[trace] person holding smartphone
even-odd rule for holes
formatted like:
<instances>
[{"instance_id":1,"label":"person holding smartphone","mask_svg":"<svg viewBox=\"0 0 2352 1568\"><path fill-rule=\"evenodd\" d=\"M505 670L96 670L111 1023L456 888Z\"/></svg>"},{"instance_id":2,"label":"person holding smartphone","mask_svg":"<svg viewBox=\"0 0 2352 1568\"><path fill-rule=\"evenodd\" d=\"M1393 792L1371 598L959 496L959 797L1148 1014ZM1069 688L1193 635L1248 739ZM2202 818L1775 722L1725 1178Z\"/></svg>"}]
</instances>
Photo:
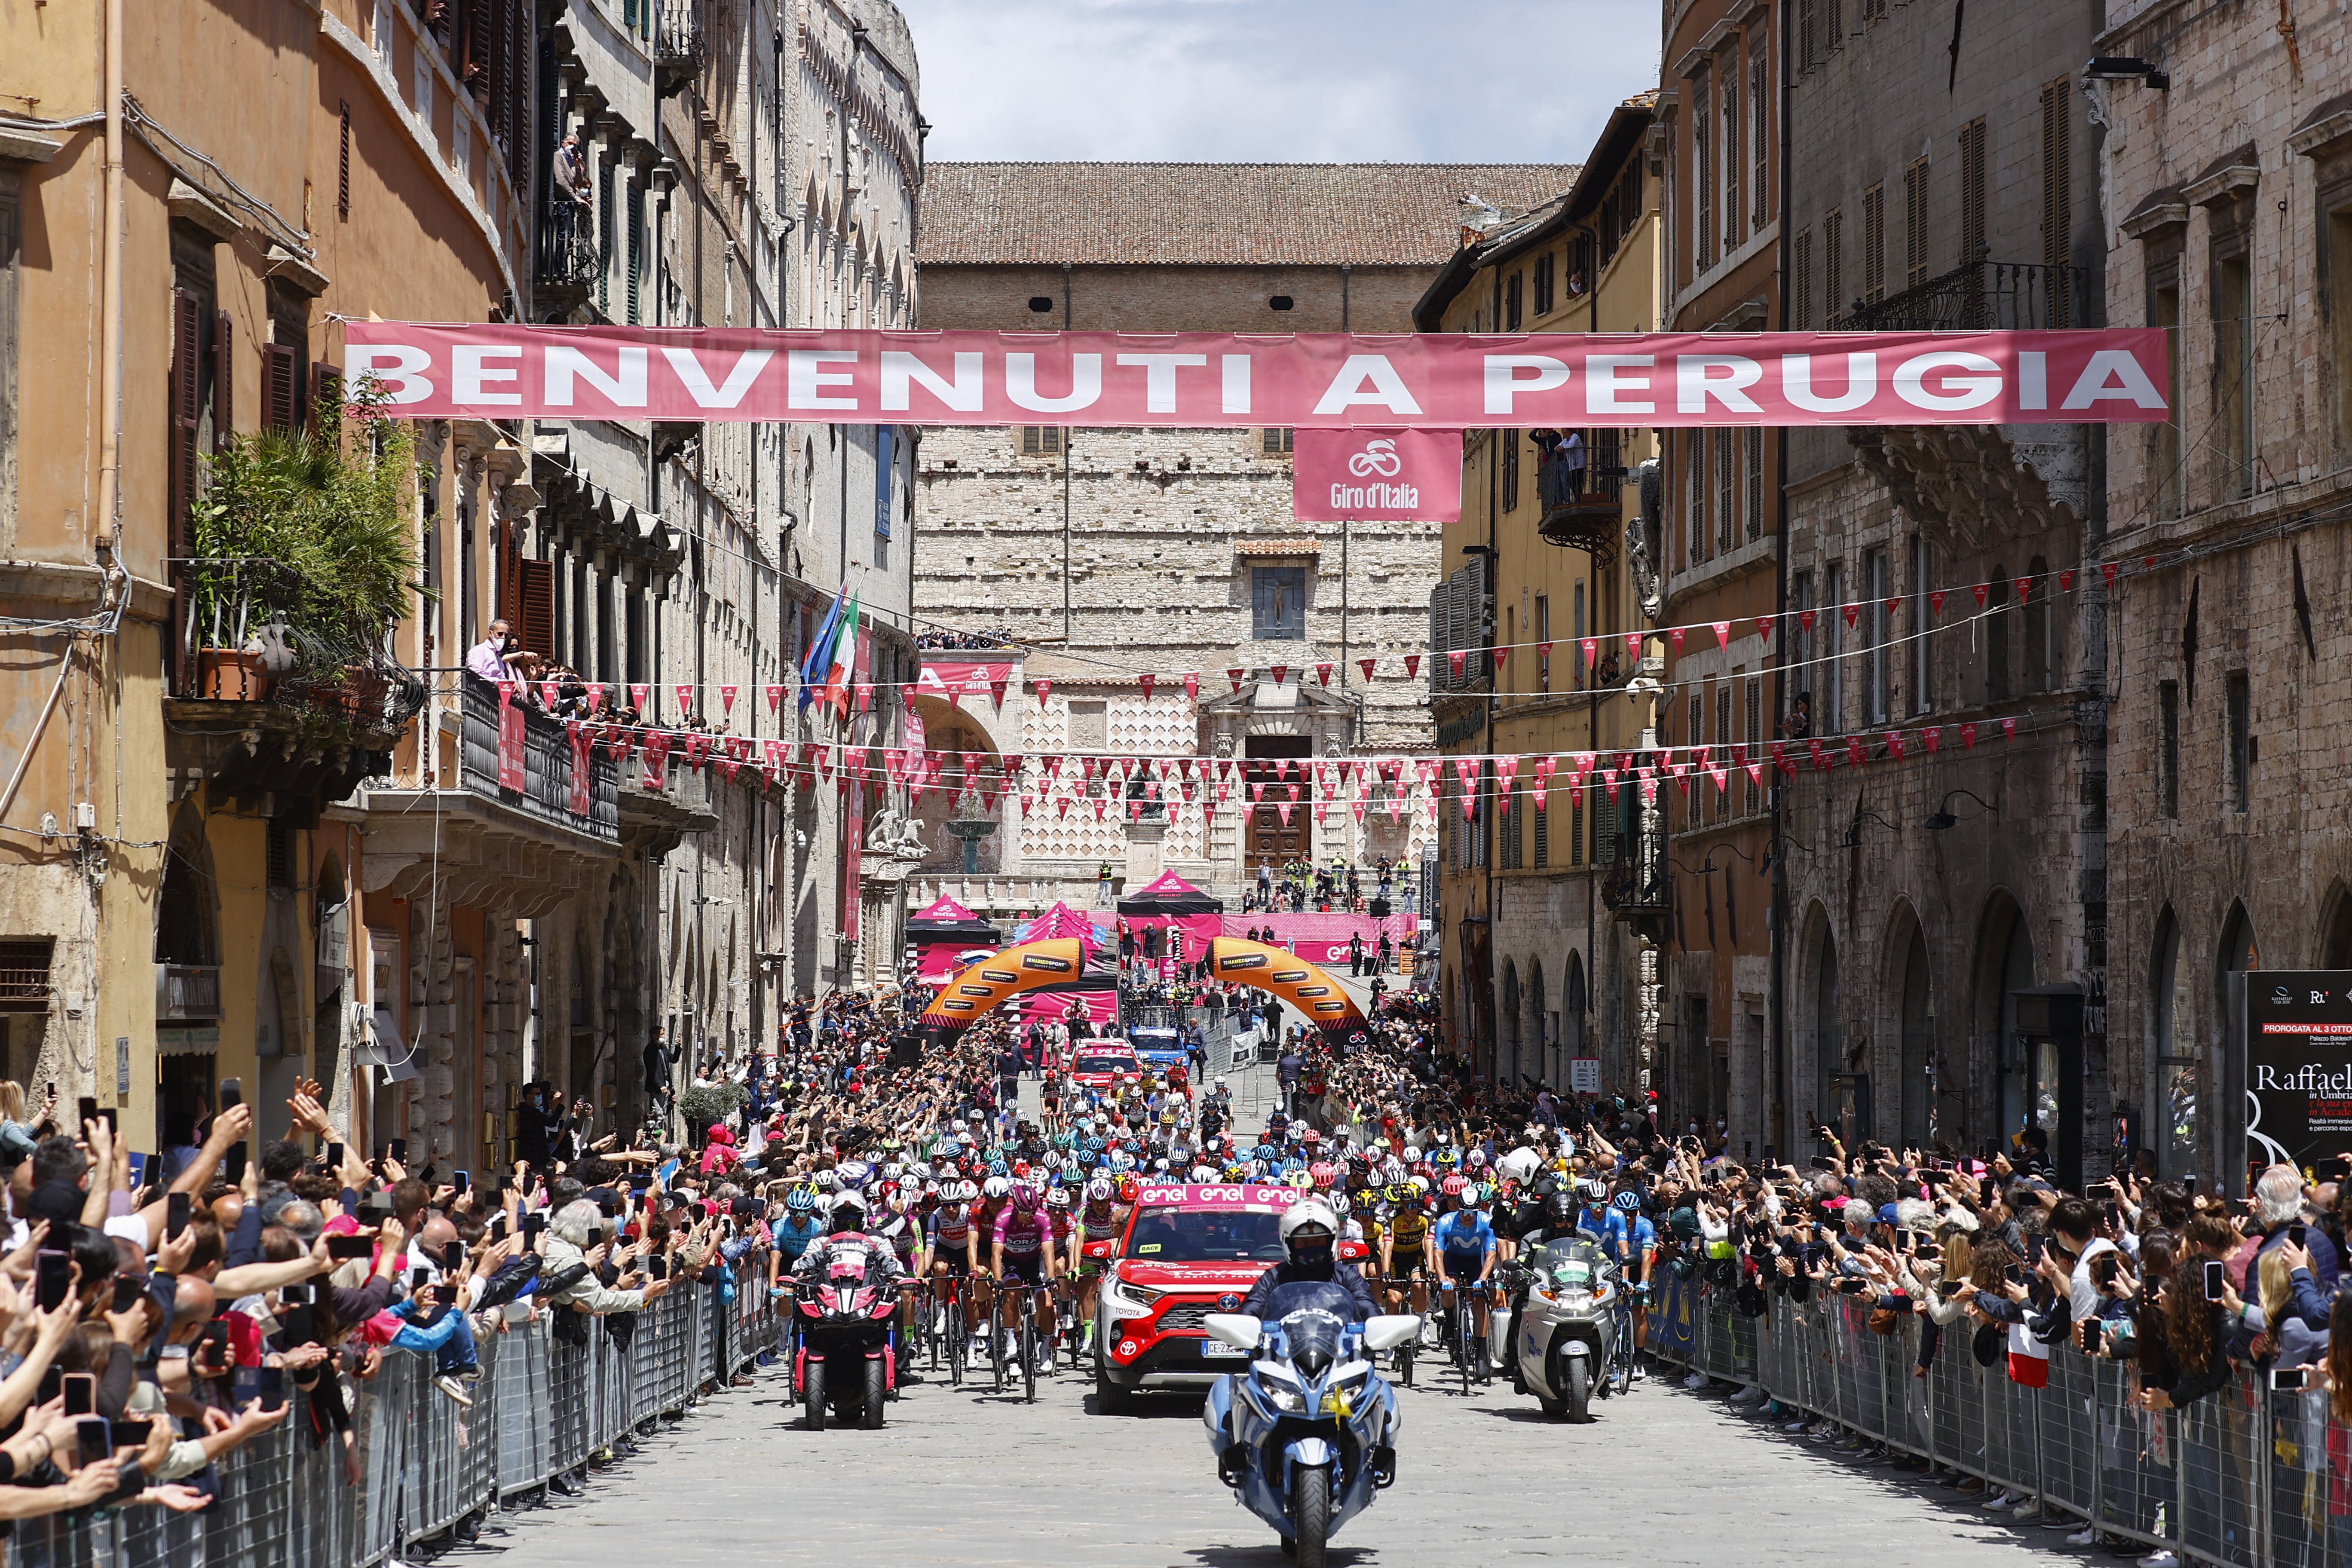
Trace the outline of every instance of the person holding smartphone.
<instances>
[{"instance_id":1,"label":"person holding smartphone","mask_svg":"<svg viewBox=\"0 0 2352 1568\"><path fill-rule=\"evenodd\" d=\"M2227 1278L2226 1259L2242 1240L2234 1224L2210 1213L2192 1217L2183 1234L2183 1255L2161 1299L2167 1364L2143 1363L2138 1405L2152 1412L2179 1408L2221 1390L2229 1381L2231 1367L2226 1352L2230 1325L2242 1314L2244 1305ZM2176 1374L2168 1385L2154 1375L2163 1370Z\"/></svg>"}]
</instances>

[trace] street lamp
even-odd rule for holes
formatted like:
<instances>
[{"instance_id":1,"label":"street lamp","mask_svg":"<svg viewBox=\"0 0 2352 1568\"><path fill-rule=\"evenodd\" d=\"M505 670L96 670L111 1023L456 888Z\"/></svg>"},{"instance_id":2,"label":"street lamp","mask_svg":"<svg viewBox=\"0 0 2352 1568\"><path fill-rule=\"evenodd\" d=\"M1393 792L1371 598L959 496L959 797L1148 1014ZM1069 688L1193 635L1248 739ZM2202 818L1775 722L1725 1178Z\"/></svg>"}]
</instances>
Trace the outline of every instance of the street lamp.
<instances>
[{"instance_id":1,"label":"street lamp","mask_svg":"<svg viewBox=\"0 0 2352 1568\"><path fill-rule=\"evenodd\" d=\"M1900 826L1872 811L1858 810L1852 820L1852 826L1848 834L1841 842L1838 848L1853 848L1861 846L1860 826L1864 820L1873 821L1888 827L1899 835Z\"/></svg>"},{"instance_id":2,"label":"street lamp","mask_svg":"<svg viewBox=\"0 0 2352 1568\"><path fill-rule=\"evenodd\" d=\"M1998 807L1968 790L1958 789L1949 792L1945 795L1937 811L1925 820L1922 826L1930 831L1943 831L1957 826L1959 819L1948 808L1954 799L1964 796L1983 806L1988 814L1998 816Z\"/></svg>"}]
</instances>

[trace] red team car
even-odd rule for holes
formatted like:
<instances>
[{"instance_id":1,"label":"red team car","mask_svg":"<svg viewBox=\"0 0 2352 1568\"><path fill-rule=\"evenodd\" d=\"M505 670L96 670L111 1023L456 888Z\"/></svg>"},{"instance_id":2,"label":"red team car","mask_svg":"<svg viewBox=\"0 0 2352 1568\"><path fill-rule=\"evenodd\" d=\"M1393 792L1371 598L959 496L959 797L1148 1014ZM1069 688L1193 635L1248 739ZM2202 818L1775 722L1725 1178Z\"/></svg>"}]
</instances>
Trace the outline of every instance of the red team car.
<instances>
[{"instance_id":1,"label":"red team car","mask_svg":"<svg viewBox=\"0 0 2352 1568\"><path fill-rule=\"evenodd\" d=\"M1097 1414L1120 1414L1136 1390L1204 1389L1221 1373L1239 1369L1247 1360L1244 1352L1207 1337L1203 1325L1208 1313L1236 1310L1264 1270L1285 1258L1277 1228L1280 1215L1299 1196L1292 1188L1262 1184L1171 1184L1141 1186L1126 1229L1117 1240L1090 1243L1085 1251L1103 1270L1096 1333Z\"/></svg>"}]
</instances>

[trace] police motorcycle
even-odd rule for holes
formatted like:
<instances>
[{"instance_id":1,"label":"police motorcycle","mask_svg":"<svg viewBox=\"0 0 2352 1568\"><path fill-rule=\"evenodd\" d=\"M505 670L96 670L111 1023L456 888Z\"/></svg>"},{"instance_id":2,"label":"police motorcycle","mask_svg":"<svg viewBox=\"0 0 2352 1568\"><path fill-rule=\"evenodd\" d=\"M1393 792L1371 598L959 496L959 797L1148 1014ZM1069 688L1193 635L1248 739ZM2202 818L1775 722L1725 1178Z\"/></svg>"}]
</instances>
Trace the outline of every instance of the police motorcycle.
<instances>
[{"instance_id":1,"label":"police motorcycle","mask_svg":"<svg viewBox=\"0 0 2352 1568\"><path fill-rule=\"evenodd\" d=\"M1591 1236L1577 1233L1541 1243L1514 1267L1511 1277L1523 1295L1511 1341L1499 1359L1525 1391L1535 1394L1547 1415L1580 1422L1589 1418L1589 1404L1595 1392L1606 1399L1612 1391L1612 1351L1619 1333L1620 1297L1626 1288L1614 1263Z\"/></svg>"},{"instance_id":2,"label":"police motorcycle","mask_svg":"<svg viewBox=\"0 0 2352 1568\"><path fill-rule=\"evenodd\" d=\"M1203 1326L1212 1337L1253 1355L1247 1372L1222 1377L1210 1392L1203 1416L1223 1480L1235 1489L1239 1502L1278 1531L1285 1552L1296 1555L1302 1568L1323 1568L1328 1538L1395 1479L1395 1438L1402 1424L1393 1390L1372 1368L1370 1353L1403 1344L1420 1331L1417 1315L1378 1316L1355 1323L1346 1292L1331 1284L1301 1283L1282 1287L1275 1295L1281 1316L1265 1320L1232 1313L1209 1314Z\"/></svg>"}]
</instances>

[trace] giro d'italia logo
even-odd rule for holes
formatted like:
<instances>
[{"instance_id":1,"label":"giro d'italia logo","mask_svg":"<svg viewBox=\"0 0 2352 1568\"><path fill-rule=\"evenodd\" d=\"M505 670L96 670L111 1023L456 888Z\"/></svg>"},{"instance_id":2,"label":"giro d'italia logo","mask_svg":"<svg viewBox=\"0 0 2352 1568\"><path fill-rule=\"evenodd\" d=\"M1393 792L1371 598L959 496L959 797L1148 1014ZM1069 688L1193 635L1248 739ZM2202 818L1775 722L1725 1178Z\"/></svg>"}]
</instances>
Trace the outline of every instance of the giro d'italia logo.
<instances>
[{"instance_id":1,"label":"giro d'italia logo","mask_svg":"<svg viewBox=\"0 0 2352 1568\"><path fill-rule=\"evenodd\" d=\"M1377 438L1370 441L1363 450L1351 456L1349 464L1350 473L1359 478L1394 478L1402 466L1393 439Z\"/></svg>"}]
</instances>

